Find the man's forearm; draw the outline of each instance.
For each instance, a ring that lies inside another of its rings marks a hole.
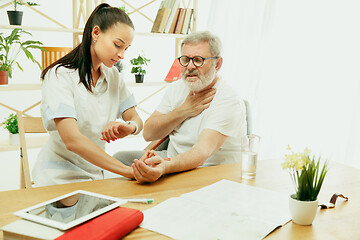
[[[170,161],[166,162],[165,173],[166,174],[185,171],[188,170],[194,169],[198,167],[203,165],[207,158],[211,156],[210,152],[203,151],[196,149],[192,148],[192,149],[188,151],[178,155],[172,158],[171,159]]]
[[[151,116],[149,118],[145,123],[144,126],[143,136],[146,141],[151,141],[163,138],[168,135],[179,125],[184,121],[187,117],[186,113],[180,108],[178,108],[167,114],[162,114],[158,113]]]

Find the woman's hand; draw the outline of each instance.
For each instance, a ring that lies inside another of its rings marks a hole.
[[[166,162],[170,160],[169,159],[165,159],[159,156],[156,152],[152,150],[147,150],[139,160],[135,159],[133,164],[132,165],[133,170],[134,174],[136,180],[141,183],[150,182],[154,182],[160,178],[161,176],[165,174]]]
[[[134,132],[136,128],[133,124],[129,124],[125,122],[121,122],[111,121],[113,122],[109,122],[104,128],[102,132],[101,131],[102,136],[101,140],[104,140],[108,142],[117,140],[117,139],[126,137]]]

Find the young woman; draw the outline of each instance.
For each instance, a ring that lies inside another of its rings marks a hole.
[[[51,65],[42,72],[41,76],[43,80],[41,112],[44,124],[50,135],[50,139],[40,152],[32,174],[36,186],[41,186],[59,184],[80,181],[103,179],[103,169],[131,178],[134,178],[132,169],[104,152],[105,141],[109,142],[132,134],[136,134],[142,130],[143,124],[134,107],[136,103],[134,97],[127,89],[123,80],[114,66],[119,60],[124,58],[124,53],[131,44],[134,37],[134,26],[127,14],[122,11],[107,4],[100,4],[93,12],[85,25],[81,44],[68,54]],[[120,117],[124,121],[114,121]]]

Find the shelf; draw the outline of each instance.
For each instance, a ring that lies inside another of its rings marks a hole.
[[[20,28],[24,30],[40,31],[57,32],[61,32],[78,33],[82,33],[83,29],[62,28],[56,27],[47,27],[29,26],[9,25],[0,25],[0,29],[11,29]],[[141,32],[135,32],[136,35],[141,36],[149,36],[160,37],[179,38],[183,38],[187,35],[183,34],[173,34],[161,33]]]
[[[41,136],[35,137],[31,136],[33,137],[27,137],[27,142],[26,140],[27,146],[27,148],[40,148],[45,144],[49,137],[50,136]],[[20,145],[10,145],[9,140],[0,140],[0,152],[10,151],[14,151],[19,150]]]
[[[16,84],[0,85],[0,91],[13,91],[32,90],[41,90],[41,83],[35,83],[31,84]],[[152,86],[162,86],[167,84],[171,84],[168,82],[151,82],[139,83],[129,82],[125,82],[126,86],[129,87],[133,87]]]
[[[78,33],[82,33],[83,29],[62,28],[56,27],[44,27],[30,26],[12,25],[0,25],[0,29],[11,29],[20,28],[24,30],[42,31],[57,32],[63,32]]]
[[[0,91],[14,91],[31,90],[41,90],[41,83],[36,83],[32,84],[16,84],[0,85]]]

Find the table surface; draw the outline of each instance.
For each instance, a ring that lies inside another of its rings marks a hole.
[[[0,227],[18,219],[13,212],[67,193],[80,189],[116,197],[147,197],[156,199],[153,204],[144,204],[128,203],[122,206],[144,210],[150,208],[171,197],[176,197],[188,192],[193,191],[223,179],[226,179],[258,187],[288,194],[292,194],[294,190],[289,174],[281,168],[281,160],[260,160],[258,164],[256,178],[251,180],[240,179],[240,164],[232,164],[201,168],[181,173],[169,175],[151,184],[139,184],[135,181],[124,178],[109,179],[28,189],[15,190],[0,192]],[[336,203],[336,207],[332,209],[319,209],[312,226],[301,226],[290,222],[272,232],[266,239],[360,239],[360,170],[336,163],[331,161],[329,171],[326,177],[321,191],[319,195],[319,202],[329,201],[333,193],[341,193],[349,197],[349,201],[345,201],[339,198]],[[123,239],[170,239],[167,237],[138,227]],[[2,233],[0,233],[0,239],[2,239]]]

